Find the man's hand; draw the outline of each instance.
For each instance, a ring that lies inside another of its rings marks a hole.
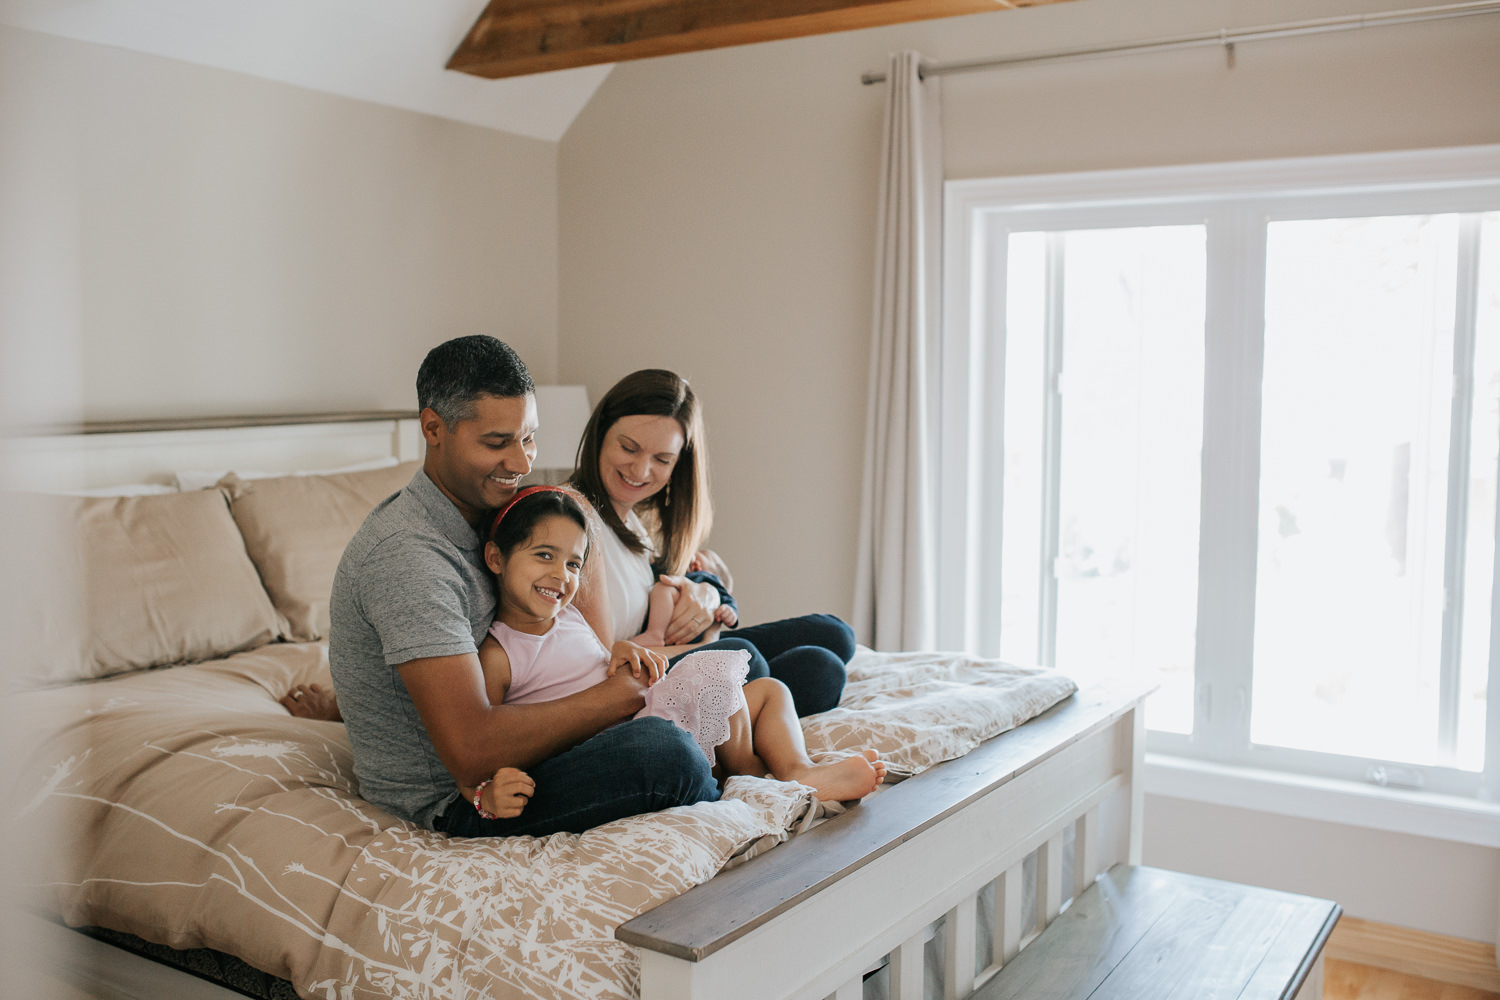
[[[324,688],[316,683],[295,685],[278,701],[295,717],[328,721],[343,721],[333,690]]]
[[[682,576],[663,575],[658,578],[663,582],[678,588],[680,595],[664,634],[666,645],[673,646],[688,643],[701,634],[713,624],[715,611],[721,603],[719,592],[711,585],[692,581]]]
[[[655,684],[665,673],[668,665],[665,657],[653,650],[626,640],[613,643],[607,675],[612,677],[622,668],[627,668],[630,674],[641,681],[648,687]]]

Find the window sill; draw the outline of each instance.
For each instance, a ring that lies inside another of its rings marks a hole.
[[[1296,817],[1495,848],[1500,848],[1500,804],[1457,797],[1368,786],[1356,783],[1220,764],[1149,752],[1145,757],[1143,783],[1144,793]]]

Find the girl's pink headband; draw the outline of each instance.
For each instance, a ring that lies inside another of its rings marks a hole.
[[[493,538],[496,530],[504,517],[518,502],[527,497],[541,492],[555,492],[571,496],[573,495],[571,491],[561,486],[543,484],[526,487],[517,492],[497,513],[492,523],[488,534],[488,538]]]

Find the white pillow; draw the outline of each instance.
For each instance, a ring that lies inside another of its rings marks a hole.
[[[391,467],[397,465],[399,461],[396,457],[385,457],[328,469],[302,470],[287,472],[249,471],[239,470],[189,470],[177,472],[174,477],[177,490],[184,492],[213,488],[224,478],[232,473],[238,478],[244,481],[297,476],[331,475],[366,471]]]
[[[169,494],[179,492],[179,488],[173,484],[145,483],[134,483],[111,486],[59,491],[61,495],[80,497],[124,497]]]

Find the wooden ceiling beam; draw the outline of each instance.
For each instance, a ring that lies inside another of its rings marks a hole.
[[[491,0],[447,64],[449,69],[489,78],[497,78],[868,27],[1057,2],[1053,0],[598,0]]]

